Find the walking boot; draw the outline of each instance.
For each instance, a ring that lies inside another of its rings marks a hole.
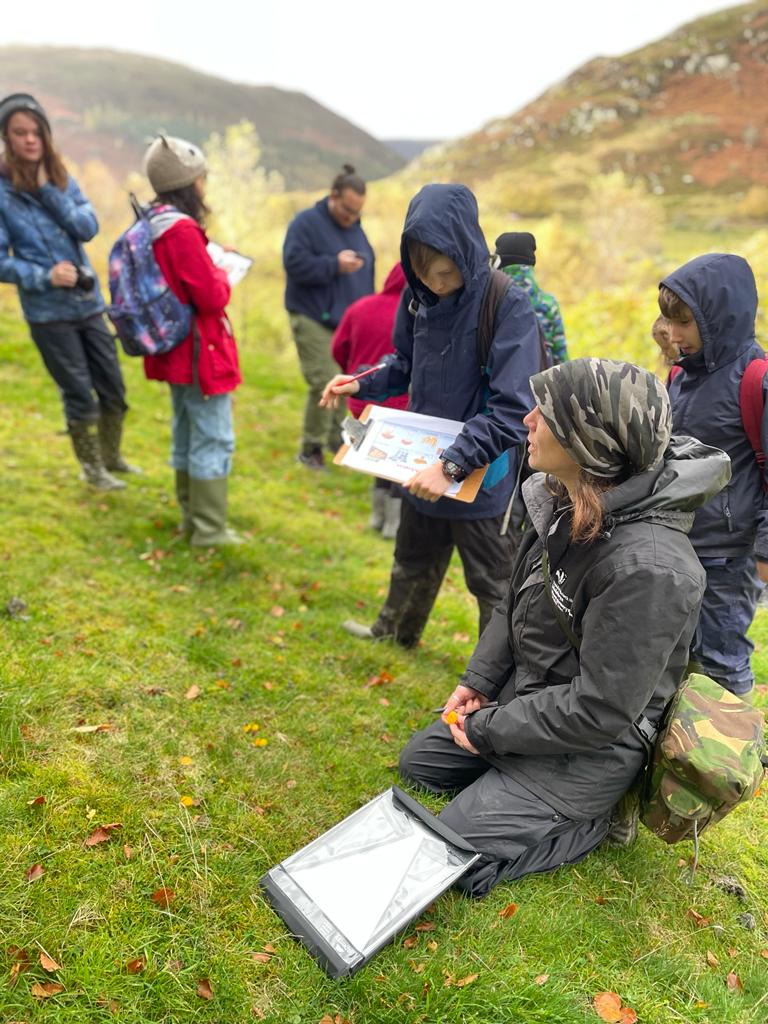
[[[126,462],[120,451],[125,414],[122,410],[116,412],[102,413],[98,421],[98,431],[102,457],[105,468],[111,472],[140,474],[142,471],[137,467]]]
[[[376,485],[375,481],[371,489],[371,512],[368,524],[369,528],[375,530],[380,531],[384,525],[385,519],[386,500],[389,492],[385,489]]]
[[[86,421],[69,421],[68,429],[75,454],[82,467],[81,478],[94,488],[105,491],[124,489],[126,485],[123,481],[117,479],[110,474],[105,467],[102,458],[98,432],[96,424]]]
[[[402,504],[402,500],[399,496],[393,495],[392,491],[386,491],[386,496],[384,522],[381,530],[381,534],[384,539],[391,540],[395,540],[400,522]]]
[[[244,540],[234,531],[226,526],[227,510],[227,492],[228,478],[224,477],[205,480],[189,477],[189,516],[191,527],[190,545],[200,547],[213,547],[244,544]]]
[[[190,479],[188,473],[183,470],[176,470],[175,475],[175,490],[177,503],[181,514],[181,520],[177,532],[182,535],[189,537],[192,531],[192,524],[190,514]]]

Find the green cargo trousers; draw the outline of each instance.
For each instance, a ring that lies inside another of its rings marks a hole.
[[[320,408],[318,404],[325,385],[340,369],[331,356],[332,330],[302,314],[290,313],[289,320],[300,363],[302,374],[309,388],[304,414],[302,444],[302,449],[306,455],[313,449],[327,447],[334,452],[341,443],[340,425],[346,414],[346,405],[343,401],[336,410]]]

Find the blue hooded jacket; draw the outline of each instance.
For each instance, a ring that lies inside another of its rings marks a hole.
[[[361,382],[357,398],[381,398],[410,391],[410,409],[414,412],[462,421],[466,424],[445,455],[466,470],[489,465],[483,484],[473,504],[442,498],[433,504],[403,493],[424,514],[442,518],[481,519],[499,515],[505,510],[515,484],[517,469],[516,447],[528,434],[521,421],[534,405],[528,379],[539,370],[540,355],[537,322],[527,295],[513,284],[499,306],[485,374],[479,364],[476,336],[481,303],[490,272],[488,248],[480,228],[476,198],[466,186],[434,184],[423,187],[410,203],[401,240],[401,260],[409,286],[400,302],[394,332],[395,355],[385,356],[386,367]],[[452,259],[462,273],[463,288],[441,300],[421,283],[411,267],[407,244],[410,239],[427,244]],[[420,302],[415,317],[407,311],[411,294]]]
[[[340,227],[329,213],[327,196],[310,208],[299,213],[288,226],[283,249],[283,262],[286,273],[285,307],[290,312],[302,314],[331,329],[335,329],[348,306],[353,302],[374,292],[374,253],[359,221],[347,228]],[[342,250],[353,250],[365,258],[364,267],[353,273],[339,273],[337,257]]]
[[[74,179],[70,176],[64,191],[49,183],[33,193],[16,191],[4,169],[0,166],[0,281],[16,284],[26,321],[33,323],[44,323],[56,321],[78,322],[99,314],[106,308],[97,283],[91,291],[53,286],[50,279],[51,268],[58,262],[68,261],[77,266],[92,268],[82,245],[98,233],[98,222],[92,206],[83,195]]]
[[[743,426],[739,398],[740,383],[747,364],[764,354],[754,337],[757,294],[753,273],[747,261],[736,255],[710,254],[693,259],[661,281],[691,308],[702,342],[702,350],[677,361],[683,372],[676,373],[669,387],[674,433],[692,435],[704,443],[725,450],[732,462],[731,482],[697,512],[690,539],[699,557],[738,557],[755,553],[759,560],[768,562],[768,498],[763,488],[763,476]],[[761,423],[762,449],[768,452],[768,404]],[[768,376],[763,385],[763,402],[768,392]]]

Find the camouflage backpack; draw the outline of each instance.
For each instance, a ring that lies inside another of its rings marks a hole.
[[[694,673],[685,679],[670,703],[647,772],[645,789],[641,799],[640,820],[653,832],[669,844],[692,838],[695,842],[704,828],[721,819],[737,806],[755,795],[767,766],[762,713],[706,676]]]

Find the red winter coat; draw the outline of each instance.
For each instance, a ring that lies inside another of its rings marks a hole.
[[[362,298],[349,305],[332,337],[332,355],[344,373],[355,373],[360,366],[375,365],[383,355],[393,352],[392,336],[394,322],[401,295],[407,281],[401,266],[398,262],[388,274],[382,292]],[[392,397],[381,403],[369,403],[353,398],[348,399],[349,410],[355,417],[359,416],[367,404],[378,404],[393,408],[404,409],[408,407],[408,394]]]
[[[192,218],[184,218],[171,226],[152,244],[155,257],[171,289],[181,301],[191,304],[195,311],[194,317],[200,337],[197,381],[204,396],[232,392],[241,382],[236,342],[224,312],[231,292],[226,273],[214,265],[206,249],[207,239],[201,227]],[[193,383],[193,330],[183,342],[165,354],[144,357],[146,378],[175,384],[188,385]]]

